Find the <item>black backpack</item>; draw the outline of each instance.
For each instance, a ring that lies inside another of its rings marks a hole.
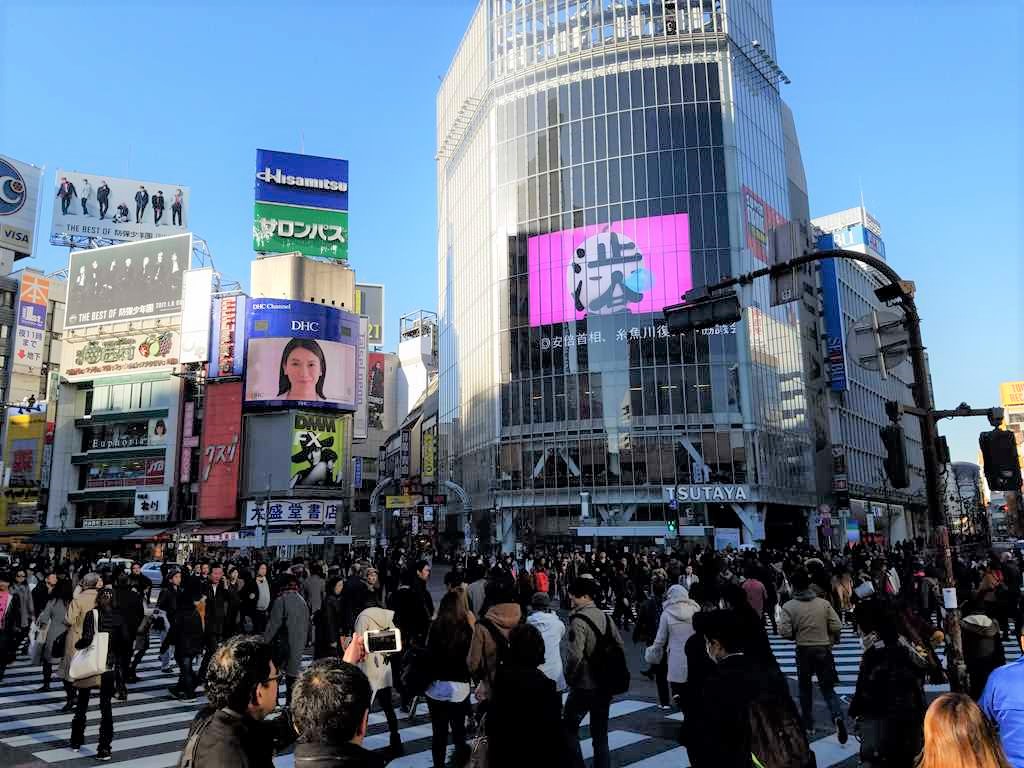
[[[630,675],[624,650],[616,641],[611,631],[611,619],[606,616],[606,627],[604,633],[600,632],[590,618],[582,614],[576,614],[571,618],[583,620],[592,630],[597,638],[594,650],[588,660],[589,668],[601,692],[612,696],[628,692],[630,683]]]

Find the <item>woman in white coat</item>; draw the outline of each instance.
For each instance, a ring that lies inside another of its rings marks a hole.
[[[388,724],[390,736],[390,759],[394,759],[404,754],[404,750],[399,732],[397,719],[392,700],[393,674],[391,664],[387,654],[376,652],[367,652],[363,660],[358,665],[367,677],[371,687],[371,709],[378,696]],[[357,616],[354,626],[354,634],[395,629],[394,612],[381,607],[374,596],[370,595],[367,599],[366,606]]]
[[[668,655],[667,678],[671,687],[673,698],[680,702],[685,702],[684,690],[688,677],[687,662],[685,647],[687,640],[694,634],[693,617],[700,609],[700,605],[690,598],[687,589],[680,585],[672,585],[667,592],[657,634],[653,643],[645,652],[645,660],[651,665],[660,664],[666,651]]]

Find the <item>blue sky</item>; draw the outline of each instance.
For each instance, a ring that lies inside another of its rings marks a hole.
[[[190,185],[195,232],[207,240],[219,271],[247,285],[251,246],[252,178],[256,146],[345,157],[351,166],[351,262],[361,280],[387,284],[387,339],[392,346],[399,314],[436,305],[434,114],[436,89],[475,5],[468,0],[382,3],[347,0],[275,2],[82,3],[77,0],[0,0],[0,152],[47,167],[49,185],[56,167]],[[862,187],[867,205],[882,223],[890,263],[916,283],[938,404],[949,408],[965,400],[977,408],[997,403],[999,381],[1024,378],[1019,301],[1024,285],[1021,269],[1021,10],[1014,0],[994,0],[981,11],[952,1],[782,0],[775,11],[780,65],[794,82],[783,91],[796,116],[815,215],[856,205]],[[982,419],[943,424],[956,458],[974,460]],[[42,246],[35,266],[57,270],[66,259],[66,250]]]

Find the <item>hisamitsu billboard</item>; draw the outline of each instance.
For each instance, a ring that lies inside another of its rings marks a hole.
[[[261,149],[258,149],[255,182],[255,201],[340,211],[348,211],[348,160]]]

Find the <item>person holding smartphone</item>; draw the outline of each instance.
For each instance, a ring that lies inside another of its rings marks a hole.
[[[390,737],[390,760],[402,756],[404,752],[392,698],[393,674],[388,652],[371,652],[371,645],[366,645],[366,657],[357,665],[363,671],[370,683],[371,689],[371,711],[375,701],[379,701],[387,721]],[[368,632],[370,636],[379,632],[395,632],[394,611],[383,608],[374,596],[367,595],[365,607],[357,616],[354,626],[354,636],[361,636]]]

